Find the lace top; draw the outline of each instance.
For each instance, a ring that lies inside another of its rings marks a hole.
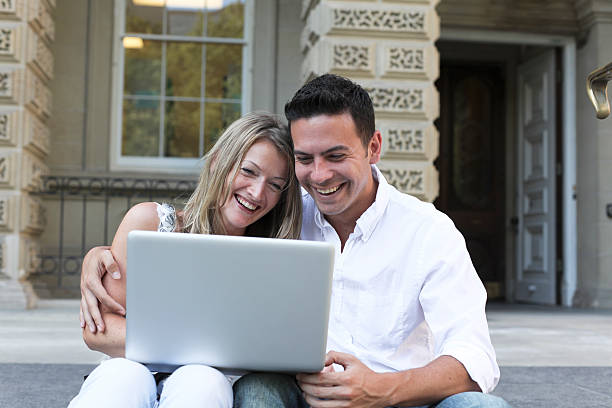
[[[158,232],[174,232],[176,227],[176,213],[175,209],[172,205],[165,203],[157,204],[157,212],[159,219]]]

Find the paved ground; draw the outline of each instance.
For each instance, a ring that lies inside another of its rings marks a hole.
[[[502,371],[502,379],[495,392],[516,407],[612,407],[612,311],[592,311],[518,305],[494,305],[489,306],[488,313],[491,335]],[[0,407],[65,407],[72,396],[78,392],[82,379],[100,360],[102,355],[88,350],[82,343],[78,321],[78,303],[74,301],[56,301],[42,301],[38,309],[32,311],[14,310],[0,310]]]

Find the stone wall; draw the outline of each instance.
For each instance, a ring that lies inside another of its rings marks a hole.
[[[49,150],[49,132],[47,124],[51,113],[51,95],[48,85],[53,76],[54,59],[50,47],[54,39],[54,19],[55,0],[1,0],[0,5],[0,307],[31,307],[35,305],[36,298],[26,277],[37,268],[39,248],[38,237],[45,227],[46,216],[42,201],[35,195],[41,185],[41,178],[49,172],[45,163]]]
[[[302,71],[303,82],[315,76],[328,72],[346,76],[360,84],[369,92],[374,104],[378,128],[383,134],[383,159],[379,166],[389,182],[403,192],[415,195],[425,200],[433,201],[438,193],[438,174],[432,163],[438,153],[438,134],[433,124],[439,113],[439,97],[434,84],[439,72],[438,53],[434,44],[439,36],[439,19],[434,8],[436,0],[350,1],[303,0],[302,14],[305,24],[300,45],[304,56]]]

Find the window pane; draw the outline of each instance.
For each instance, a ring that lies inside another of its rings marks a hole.
[[[244,26],[244,0],[207,0],[208,15],[207,18],[207,35],[210,37],[222,37],[243,38]]]
[[[205,150],[208,151],[214,144],[223,131],[234,121],[240,117],[241,113],[241,104],[211,103],[205,103]]]
[[[159,101],[153,100],[129,100],[125,99],[123,104],[122,145],[122,155],[127,156],[157,156],[159,151],[158,147],[159,135]]]
[[[180,8],[172,9],[170,3],[168,6],[168,34],[186,36],[203,36],[204,18],[203,10],[204,0],[201,0],[201,6],[197,8],[189,9]]]
[[[210,44],[206,46],[206,98],[218,98],[241,99],[242,68],[242,45]]]
[[[200,97],[201,89],[202,45],[195,43],[173,43],[169,42],[166,49],[167,61],[166,95],[170,96],[191,97]]]
[[[125,48],[124,83],[124,93],[128,95],[160,95],[161,61],[161,42],[143,41],[142,48]]]
[[[162,28],[164,0],[128,0],[126,3],[126,26],[125,31],[130,33],[162,34]]]
[[[166,114],[165,118],[166,122],[165,131],[165,155],[168,157],[199,157],[199,139],[200,117],[200,103],[196,102],[166,102]]]

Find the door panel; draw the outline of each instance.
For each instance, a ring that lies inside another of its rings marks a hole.
[[[518,170],[518,241],[515,300],[546,304],[556,304],[555,231],[555,86],[555,54],[552,50],[531,59],[518,67]]]
[[[436,207],[447,214],[465,237],[467,247],[477,272],[487,288],[490,299],[503,296],[503,286],[505,278],[504,235],[505,194],[504,113],[505,108],[503,91],[505,82],[501,65],[481,62],[474,63],[442,61],[439,87],[441,99],[440,132],[440,154],[436,162],[440,176],[440,194],[435,203]]]

